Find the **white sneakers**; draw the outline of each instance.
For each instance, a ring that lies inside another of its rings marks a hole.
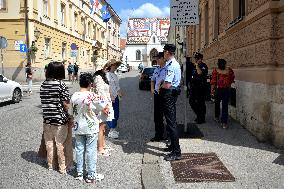
[[[119,136],[119,132],[114,130],[110,130],[109,134],[108,135],[109,138],[117,139]]]

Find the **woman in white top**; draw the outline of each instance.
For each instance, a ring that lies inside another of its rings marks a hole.
[[[112,106],[112,102],[110,94],[110,88],[108,80],[104,71],[105,70],[99,70],[95,72],[94,77],[94,87],[93,85],[96,94],[103,96],[106,100],[107,101],[106,104],[108,105],[109,109],[109,113],[108,115],[101,113],[99,116],[99,120],[100,124],[99,128],[98,145],[98,153],[101,155],[106,156],[110,156],[110,154],[107,150],[108,148],[106,147],[105,140],[105,135],[106,121],[112,121],[112,119],[114,119],[113,109]]]
[[[109,82],[110,88],[110,93],[112,102],[112,106],[114,111],[114,119],[111,121],[107,121],[107,124],[110,129],[110,131],[108,135],[108,137],[113,138],[118,138],[119,132],[118,132],[114,129],[117,127],[117,123],[119,116],[119,97],[123,96],[122,95],[119,84],[119,80],[116,74],[114,73],[121,63],[120,61],[115,61],[117,60],[112,59],[108,64],[106,68],[107,71],[106,75]]]

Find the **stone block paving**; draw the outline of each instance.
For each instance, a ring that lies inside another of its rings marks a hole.
[[[55,171],[47,171],[45,162],[36,156],[40,144],[42,131],[42,116],[38,89],[30,96],[25,95],[20,103],[14,104],[10,103],[0,104],[0,152],[1,156],[0,161],[0,188],[9,189],[28,188],[60,189],[83,188],[130,189],[137,189],[142,188],[141,177],[142,162],[145,143],[152,137],[154,127],[153,124],[152,100],[149,91],[138,91],[138,81],[137,72],[129,72],[131,73],[120,74],[121,80],[121,88],[125,91],[125,95],[122,99],[120,105],[121,109],[118,130],[120,134],[119,140],[113,140],[107,139],[107,144],[114,148],[110,157],[105,157],[99,156],[97,166],[98,173],[105,174],[105,179],[99,183],[93,184],[78,181],[74,179],[74,172],[70,175],[61,175]],[[71,95],[80,88],[77,83],[72,84],[68,83]]]
[[[208,116],[207,123],[199,127],[206,136],[201,140],[184,139],[180,141],[183,152],[215,152],[227,168],[237,178],[235,183],[205,183],[179,184],[174,182],[170,164],[162,159],[163,153],[159,147],[163,147],[163,143],[147,143],[154,134],[153,111],[153,99],[149,91],[138,91],[138,73],[134,71],[120,75],[121,88],[126,92],[120,103],[121,111],[118,129],[120,136],[119,140],[113,140],[107,139],[107,144],[115,149],[110,157],[98,157],[97,171],[105,175],[104,181],[94,184],[88,184],[74,180],[73,175],[61,175],[55,171],[47,171],[45,162],[37,157],[37,152],[40,144],[42,131],[42,117],[39,94],[37,90],[31,96],[24,96],[22,101],[16,104],[8,103],[0,104],[0,184],[0,188],[9,189],[28,188],[42,188],[46,189],[63,188],[100,188],[113,189],[162,188],[246,188],[284,188],[284,174],[283,152],[268,144],[258,143],[254,137],[237,123],[232,121],[230,129],[226,130],[220,129],[210,116]],[[184,118],[184,100],[181,96],[178,102],[177,121],[182,124]],[[77,83],[69,84],[71,95],[80,88]],[[193,120],[193,115],[187,106],[188,120]],[[210,108],[207,116],[212,114]]]
[[[208,153],[212,152],[216,153],[219,158],[236,179],[236,182],[212,182],[190,183],[175,183],[170,163],[163,160],[161,156],[159,160],[160,168],[160,172],[166,188],[172,189],[187,188],[196,188],[201,189],[206,188],[215,189],[241,189],[245,188],[250,189],[284,189],[284,151],[276,148],[270,144],[258,142],[256,138],[237,122],[233,120],[229,120],[229,129],[226,130],[220,127],[213,119],[213,114],[214,104],[211,102],[207,102],[207,123],[198,126],[205,136],[201,139],[180,139],[180,142],[182,153]],[[187,118],[188,122],[192,121],[195,117],[188,104],[187,109]],[[183,120],[181,115],[184,111],[184,106],[178,106],[177,114],[178,120]],[[180,105],[185,101],[182,95],[178,103]],[[165,143],[160,143],[159,147],[165,147]]]

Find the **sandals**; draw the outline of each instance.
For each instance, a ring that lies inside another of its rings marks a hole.
[[[109,146],[105,146],[104,149],[105,150],[109,151],[113,151],[115,149]]]
[[[111,155],[108,150],[104,150],[103,152],[98,152],[98,155],[106,157],[109,157]]]

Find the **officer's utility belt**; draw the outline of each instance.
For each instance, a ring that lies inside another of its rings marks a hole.
[[[180,87],[171,87],[170,89],[166,89],[162,88],[160,89],[160,93],[161,95],[165,94],[169,94],[169,93],[173,95],[173,96],[177,96],[180,95],[181,91]]]

